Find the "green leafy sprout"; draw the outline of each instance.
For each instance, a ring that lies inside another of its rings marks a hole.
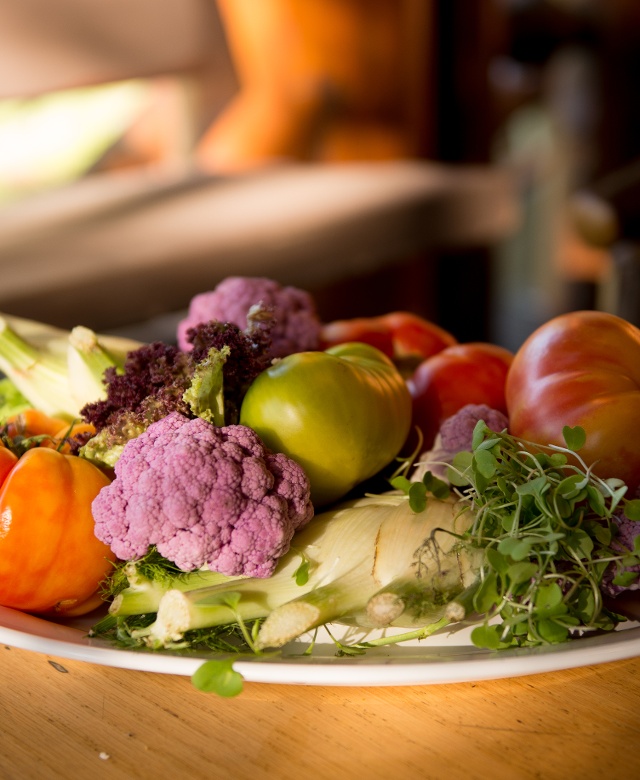
[[[394,477],[393,486],[407,493],[413,512],[423,512],[430,495],[441,497],[450,488],[471,504],[475,520],[462,539],[464,544],[484,549],[485,559],[472,603],[480,619],[471,636],[474,645],[491,650],[565,642],[574,633],[612,630],[624,618],[611,612],[604,603],[601,588],[606,571],[615,566],[614,585],[629,585],[638,578],[638,572],[628,570],[640,564],[640,534],[633,549],[625,553],[615,548],[616,524],[613,516],[623,511],[630,520],[640,520],[640,500],[625,500],[627,486],[618,479],[599,479],[577,454],[586,441],[584,429],[564,427],[565,446],[542,447],[507,434],[491,431],[482,420],[475,427],[471,451],[456,454],[446,473],[452,488],[428,471],[420,482],[410,482],[405,476]]]

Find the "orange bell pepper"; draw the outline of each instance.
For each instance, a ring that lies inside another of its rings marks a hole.
[[[98,492],[110,482],[109,478],[91,463],[79,457],[65,454],[46,447],[33,447],[18,459],[6,448],[0,447],[0,475],[4,471],[6,475],[0,486],[0,605],[40,614],[77,615],[90,611],[101,602],[99,591],[102,582],[110,571],[115,557],[109,548],[95,537],[91,505]]]

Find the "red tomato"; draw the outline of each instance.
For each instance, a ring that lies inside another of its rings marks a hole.
[[[506,414],[505,382],[514,354],[503,347],[483,342],[472,342],[449,347],[420,364],[408,382],[413,401],[413,427],[419,427],[424,437],[424,447],[430,447],[443,421],[468,404],[484,404]]]
[[[421,361],[436,354],[447,347],[456,344],[457,340],[452,334],[435,324],[411,312],[398,311],[375,317],[333,321],[323,326],[321,337],[323,349],[339,344],[355,341],[365,342],[378,348],[403,368],[409,366],[411,370]]]
[[[586,431],[586,443],[579,453],[601,478],[616,477],[622,479],[634,490],[640,482],[640,330],[621,318],[602,312],[578,311],[556,317],[540,327],[529,337],[517,352],[507,380],[506,392],[510,429],[514,435],[539,444],[564,445],[563,426],[580,426]]]
[[[348,320],[337,320],[322,326],[321,337],[321,349],[324,350],[340,344],[354,342],[363,342],[375,347],[392,359],[394,354],[393,339],[390,330],[375,318],[355,318]]]

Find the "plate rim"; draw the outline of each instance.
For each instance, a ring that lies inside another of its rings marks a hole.
[[[246,681],[287,685],[308,685],[361,687],[419,685],[472,682],[523,676],[600,664],[640,656],[640,625],[629,621],[628,627],[605,634],[582,637],[558,645],[493,651],[481,651],[468,644],[450,644],[429,645],[429,638],[420,644],[418,653],[402,656],[393,654],[394,646],[390,646],[384,655],[368,655],[345,658],[304,656],[300,651],[275,658],[238,659],[233,665]],[[77,660],[98,665],[153,673],[189,676],[209,657],[203,654],[187,656],[166,652],[157,653],[116,648],[101,640],[87,637],[87,629],[71,623],[53,621],[6,607],[0,607],[0,644],[65,659]],[[454,654],[449,652],[453,646],[459,651]]]

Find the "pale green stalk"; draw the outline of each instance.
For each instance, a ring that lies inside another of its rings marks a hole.
[[[140,342],[119,337],[99,335],[87,328],[79,326],[69,331],[26,319],[0,314],[0,370],[17,388],[33,407],[49,415],[76,419],[84,404],[104,398],[103,374],[106,368],[112,366],[121,367],[128,352],[140,346]]]

